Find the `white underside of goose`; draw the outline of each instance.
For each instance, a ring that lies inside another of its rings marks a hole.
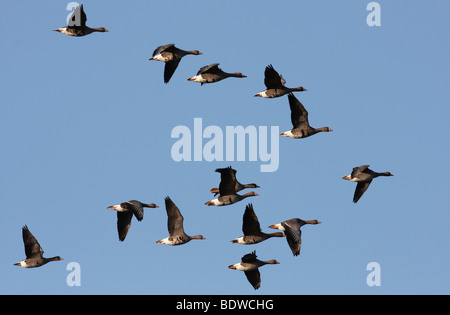
[[[31,267],[25,262],[27,261],[23,260],[18,263],[21,267],[27,268]]]
[[[255,265],[249,265],[251,264],[246,265],[242,265],[242,263],[240,262],[233,265],[231,266],[234,267],[229,269],[234,269],[242,271],[251,271],[257,269]]]
[[[279,135],[292,138],[299,138],[299,137],[294,135],[291,130],[284,132]]]
[[[107,208],[110,209],[115,210],[119,212],[123,212],[127,210],[123,208],[122,208],[120,204],[116,204],[118,205],[114,205],[110,207]]]
[[[237,238],[231,242],[237,242],[239,244],[249,244],[244,241],[244,236],[240,236],[242,237]]]
[[[265,98],[269,98],[269,97],[266,92],[267,91],[263,91],[259,93],[254,96],[257,96]]]
[[[171,58],[165,57],[160,54],[158,54],[151,58],[153,60],[159,61],[166,62],[171,60]]]
[[[184,241],[178,238],[173,238],[175,239],[170,240],[170,237],[166,237],[166,238],[160,240],[155,243],[160,244],[164,244],[172,246],[181,245],[186,243],[190,241]]]
[[[359,182],[360,180],[356,177],[352,178],[351,175],[348,175],[342,178],[353,182]]]
[[[205,203],[209,206],[224,206],[232,204],[231,200],[229,198],[225,198],[225,201],[220,201],[219,198],[217,198]]]
[[[67,27],[62,27],[57,29],[54,31],[58,31],[66,35],[73,36],[75,36],[74,32],[71,32],[67,31]]]
[[[174,245],[174,242],[169,240],[169,237],[165,237],[167,238],[162,239],[156,242],[159,244]]]
[[[207,80],[205,78],[204,79],[202,75],[197,75],[195,76],[190,78],[187,80],[201,83],[207,83]]]

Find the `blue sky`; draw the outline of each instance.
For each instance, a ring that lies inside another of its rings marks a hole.
[[[84,1],[89,27],[106,27],[110,32],[75,38],[51,31],[66,24],[67,1],[36,2],[22,1],[0,2],[2,32],[0,101],[1,191],[3,215],[0,225],[0,293],[5,294],[446,294],[450,293],[448,184],[449,84],[449,1],[381,1],[381,27],[367,26],[367,1],[177,1],[169,8],[162,2]],[[175,162],[171,155],[173,128],[182,125],[193,129],[194,118],[202,118],[203,126],[279,126],[280,133],[291,128],[288,98],[266,99],[252,97],[264,89],[263,72],[269,63],[285,77],[287,86],[304,86],[309,91],[296,94],[308,110],[311,126],[328,126],[335,131],[300,140],[279,137],[279,167],[276,172],[260,173],[261,161]],[[303,227],[302,255],[293,258],[285,239],[271,239],[251,247],[228,242],[241,235],[242,216],[247,202],[252,202],[264,232],[268,226],[290,218],[319,219],[323,224]],[[209,189],[218,185],[220,175],[213,170],[232,165],[242,183],[254,182],[262,187],[254,191],[261,195],[227,207],[208,207],[203,204],[212,198]],[[155,242],[168,235],[164,200],[169,195],[183,213],[186,233],[204,235],[207,239],[172,248]],[[159,209],[146,209],[142,223],[134,219],[125,242],[118,242],[115,213],[106,207],[130,199],[159,204]],[[30,271],[12,265],[25,258],[20,227],[26,224],[49,256],[59,255],[65,259]],[[199,49],[204,55],[185,57],[167,86],[163,81],[163,63],[148,60],[156,46],[174,42],[180,49]],[[396,176],[376,179],[357,205],[351,202],[356,184],[341,179],[355,166],[369,163],[374,171],[390,171]],[[226,268],[254,249],[261,260],[277,259],[281,264],[261,268],[262,286],[255,292],[241,272]],[[187,81],[201,66],[217,62],[224,71],[244,73],[248,78],[227,80],[206,86]],[[366,265],[376,261],[381,266],[381,286],[368,287]],[[68,263],[77,262],[81,269],[81,286],[71,288],[66,282]]]

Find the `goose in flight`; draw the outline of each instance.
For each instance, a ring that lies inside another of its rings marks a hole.
[[[156,48],[152,56],[149,60],[154,60],[161,61],[165,63],[164,72],[164,83],[168,83],[173,75],[179,64],[182,58],[187,55],[201,55],[202,53],[197,50],[183,50],[176,47],[175,48],[175,44],[166,44],[168,45],[163,45]]]
[[[37,240],[29,230],[25,224],[22,229],[22,236],[25,249],[26,259],[25,259],[13,265],[20,266],[26,268],[33,268],[42,266],[52,261],[56,261],[63,260],[60,256],[56,256],[49,258],[43,257],[44,252]]]
[[[86,25],[87,17],[84,11],[83,4],[77,6],[71,16],[70,16],[68,25],[54,30],[63,34],[71,36],[80,37],[90,34],[94,32],[108,32],[108,30],[103,27],[91,28]]]
[[[291,111],[291,120],[293,127],[291,130],[282,133],[279,135],[283,136],[297,139],[304,138],[311,136],[319,132],[329,132],[334,131],[328,127],[314,128],[309,125],[308,117],[308,113],[300,101],[291,93],[289,93],[288,98]]]
[[[120,241],[124,241],[128,233],[133,215],[135,216],[138,221],[143,221],[144,207],[151,208],[158,208],[158,206],[152,203],[150,204],[146,204],[136,200],[132,200],[125,202],[107,207],[107,209],[111,209],[117,211],[117,227],[119,239]]]
[[[274,98],[279,97],[292,92],[303,91],[307,91],[304,87],[289,88],[285,86],[286,82],[280,74],[274,69],[272,65],[268,65],[265,70],[264,83],[267,89],[253,96],[257,97],[270,98]]]
[[[380,173],[372,171],[369,167],[371,165],[361,165],[363,166],[354,167],[351,174],[343,177],[342,179],[348,180],[354,182],[358,182],[354,193],[353,202],[357,203],[358,201],[366,191],[374,178],[381,176],[394,176],[389,172],[382,172]]]

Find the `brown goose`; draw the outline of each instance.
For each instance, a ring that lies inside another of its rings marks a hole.
[[[219,187],[219,197],[210,201],[204,203],[209,206],[224,206],[233,204],[238,202],[248,197],[255,196],[260,196],[254,192],[250,192],[243,195],[238,195],[236,192],[236,176],[235,178],[236,171],[230,167],[217,169],[215,171],[221,174],[221,181]]]
[[[255,95],[255,97],[272,98],[278,97],[282,96],[291,92],[302,91],[308,91],[302,87],[291,88],[285,87],[285,81],[282,76],[278,74],[278,72],[274,69],[272,65],[268,65],[265,70],[265,75],[264,82],[267,89]]]
[[[288,98],[291,111],[291,121],[294,127],[289,131],[279,134],[282,136],[298,139],[308,137],[315,134],[319,132],[329,132],[334,131],[328,127],[314,128],[309,125],[308,117],[308,113],[300,101],[291,93],[289,93]]]
[[[22,229],[22,235],[25,249],[26,259],[25,259],[13,265],[20,266],[27,268],[33,268],[42,266],[46,264],[51,261],[56,261],[63,260],[61,257],[57,256],[49,258],[42,257],[44,252],[37,240],[29,230],[25,224]]]
[[[246,78],[246,76],[239,72],[231,73],[224,72],[223,70],[218,67],[219,63],[215,63],[203,67],[198,71],[197,75],[187,79],[189,81],[198,82],[202,85],[208,83],[212,83],[217,82],[230,77],[241,78]]]
[[[173,246],[180,245],[187,243],[193,239],[205,239],[202,235],[188,236],[184,231],[183,223],[184,219],[180,211],[176,205],[171,201],[170,197],[166,197],[165,200],[166,211],[168,216],[168,226],[169,236],[156,242],[159,244],[165,244]]]
[[[152,203],[150,204],[146,204],[136,200],[132,200],[125,202],[107,207],[107,209],[117,210],[117,225],[119,240],[124,241],[126,237],[130,227],[132,218],[134,213],[134,215],[138,221],[143,221],[144,207],[151,208],[158,208],[158,206]]]
[[[235,192],[238,192],[244,190],[242,189],[251,188],[259,188],[261,187],[254,183],[248,184],[241,184],[236,178],[236,173],[237,171],[233,169],[235,180]],[[215,194],[215,197],[219,192],[219,188],[213,188],[209,190],[211,191],[210,192]]]
[[[242,228],[244,235],[231,241],[232,243],[247,244],[254,244],[259,243],[269,238],[274,237],[284,237],[284,234],[281,232],[269,233],[265,233],[261,231],[260,225],[257,217],[254,211],[252,204],[247,204],[243,217],[243,224]]]
[[[301,244],[302,243],[301,238],[301,227],[306,224],[320,224],[321,222],[317,220],[307,220],[305,221],[298,218],[292,218],[294,219],[287,220],[280,223],[269,226],[269,228],[278,229],[284,231],[289,246],[294,256],[298,256],[300,254]]]
[[[149,60],[154,60],[161,61],[165,63],[164,74],[164,83],[168,83],[178,66],[182,58],[187,55],[201,55],[202,53],[197,50],[189,51],[180,49],[174,46],[176,44],[168,44],[157,47],[152,56]]]
[[[272,260],[262,261],[258,259],[257,260],[256,251],[245,255],[241,258],[241,262],[229,266],[228,268],[237,270],[244,271],[245,274],[248,280],[255,290],[259,288],[261,284],[261,280],[260,273],[258,268],[267,264],[279,264],[279,262],[273,259]]]
[[[361,165],[363,166],[354,167],[351,174],[343,177],[343,179],[355,182],[358,182],[354,193],[353,202],[356,204],[368,188],[374,178],[381,176],[394,176],[389,172],[380,172],[382,173],[375,172],[369,169],[369,165]]]
[[[76,7],[69,19],[69,24],[70,25],[53,30],[62,33],[66,35],[78,37],[84,36],[90,34],[94,32],[109,32],[104,27],[92,28],[86,26],[87,17],[85,13],[83,8],[83,4],[79,5],[81,6]]]

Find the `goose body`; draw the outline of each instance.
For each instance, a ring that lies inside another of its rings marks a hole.
[[[176,47],[175,48],[175,44],[166,44],[168,45],[163,45],[156,48],[152,56],[149,60],[153,60],[160,61],[165,63],[164,74],[164,83],[168,83],[173,75],[179,64],[182,58],[187,55],[201,55],[202,53],[197,50],[183,50]]]
[[[93,28],[86,26],[87,17],[84,10],[82,3],[80,6],[76,7],[74,11],[69,19],[69,24],[70,25],[53,30],[69,36],[81,37],[90,34],[94,32],[108,32],[108,30],[103,27]]]
[[[235,192],[239,192],[247,188],[259,188],[261,187],[254,183],[246,184],[242,184],[236,179],[235,181]],[[210,192],[215,194],[215,195],[219,194],[219,188],[212,188],[211,187]],[[236,171],[234,171],[235,175],[236,173]],[[236,178],[236,174],[235,176],[235,178]]]
[[[230,167],[225,168],[221,168],[214,170],[221,174],[221,180],[219,186],[219,197],[209,201],[204,204],[211,206],[224,206],[233,204],[238,202],[248,197],[255,196],[260,196],[254,192],[250,192],[243,195],[238,195],[236,192],[236,171]]]
[[[192,236],[187,235],[184,230],[183,223],[184,219],[179,209],[173,202],[170,197],[166,197],[165,202],[166,210],[168,218],[168,226],[169,236],[156,242],[159,244],[164,244],[173,246],[185,244],[194,239],[205,239],[202,235],[198,235]]]
[[[372,171],[369,167],[371,165],[361,165],[363,166],[354,167],[351,174],[343,177],[342,179],[348,180],[354,182],[358,182],[354,193],[353,202],[357,203],[362,196],[367,190],[373,179],[382,176],[394,176],[389,172],[382,172],[380,173]]]
[[[284,234],[280,232],[270,233],[265,233],[261,231],[260,225],[257,217],[254,211],[252,204],[247,204],[243,217],[243,221],[242,230],[244,235],[235,239],[231,241],[232,243],[245,244],[254,244],[259,243],[272,237],[284,237]]]
[[[56,261],[63,260],[60,256],[56,256],[48,258],[43,257],[44,252],[37,240],[29,230],[25,224],[22,229],[22,236],[25,249],[26,259],[25,259],[13,265],[20,266],[26,268],[34,268],[42,266],[52,261]]]
[[[319,132],[329,132],[334,131],[328,127],[314,128],[309,125],[308,115],[307,111],[299,100],[295,97],[293,93],[289,93],[288,98],[291,111],[291,120],[293,127],[291,130],[285,132],[280,134],[282,136],[288,137],[296,139],[305,138],[313,135]]]
[[[256,196],[260,196],[256,193],[254,192],[251,192],[241,195],[236,194],[232,195],[219,196],[219,197],[205,203],[206,205],[211,206],[224,206],[234,204],[248,197]]]
[[[273,259],[272,260],[262,261],[258,259],[257,260],[256,251],[245,255],[241,258],[241,262],[231,265],[227,268],[242,271],[244,271],[247,279],[256,291],[260,287],[261,283],[261,278],[259,268],[267,264],[279,264],[279,262]]]
[[[131,223],[133,214],[139,222],[143,220],[144,208],[157,208],[158,206],[152,203],[150,204],[146,204],[136,200],[131,200],[126,202],[107,207],[107,209],[111,209],[117,211],[117,227],[119,239],[120,241],[124,241],[128,233]]]
[[[239,72],[232,73],[228,73],[219,68],[219,63],[215,63],[202,67],[197,73],[197,75],[187,79],[189,81],[198,82],[202,85],[208,83],[212,83],[217,82],[230,77],[241,78],[245,78],[246,76]]]
[[[307,91],[304,87],[289,88],[285,86],[286,82],[280,74],[274,69],[272,65],[268,65],[265,70],[265,74],[264,81],[266,88],[266,90],[254,95],[255,97],[272,98],[280,97],[286,94],[294,92],[303,91]]]
[[[269,228],[275,229],[279,229],[285,233],[288,244],[294,256],[299,256],[302,242],[301,237],[302,233],[301,231],[301,227],[306,224],[320,224],[321,222],[317,220],[307,220],[305,221],[301,219],[297,218],[292,219],[288,220],[269,226]]]

